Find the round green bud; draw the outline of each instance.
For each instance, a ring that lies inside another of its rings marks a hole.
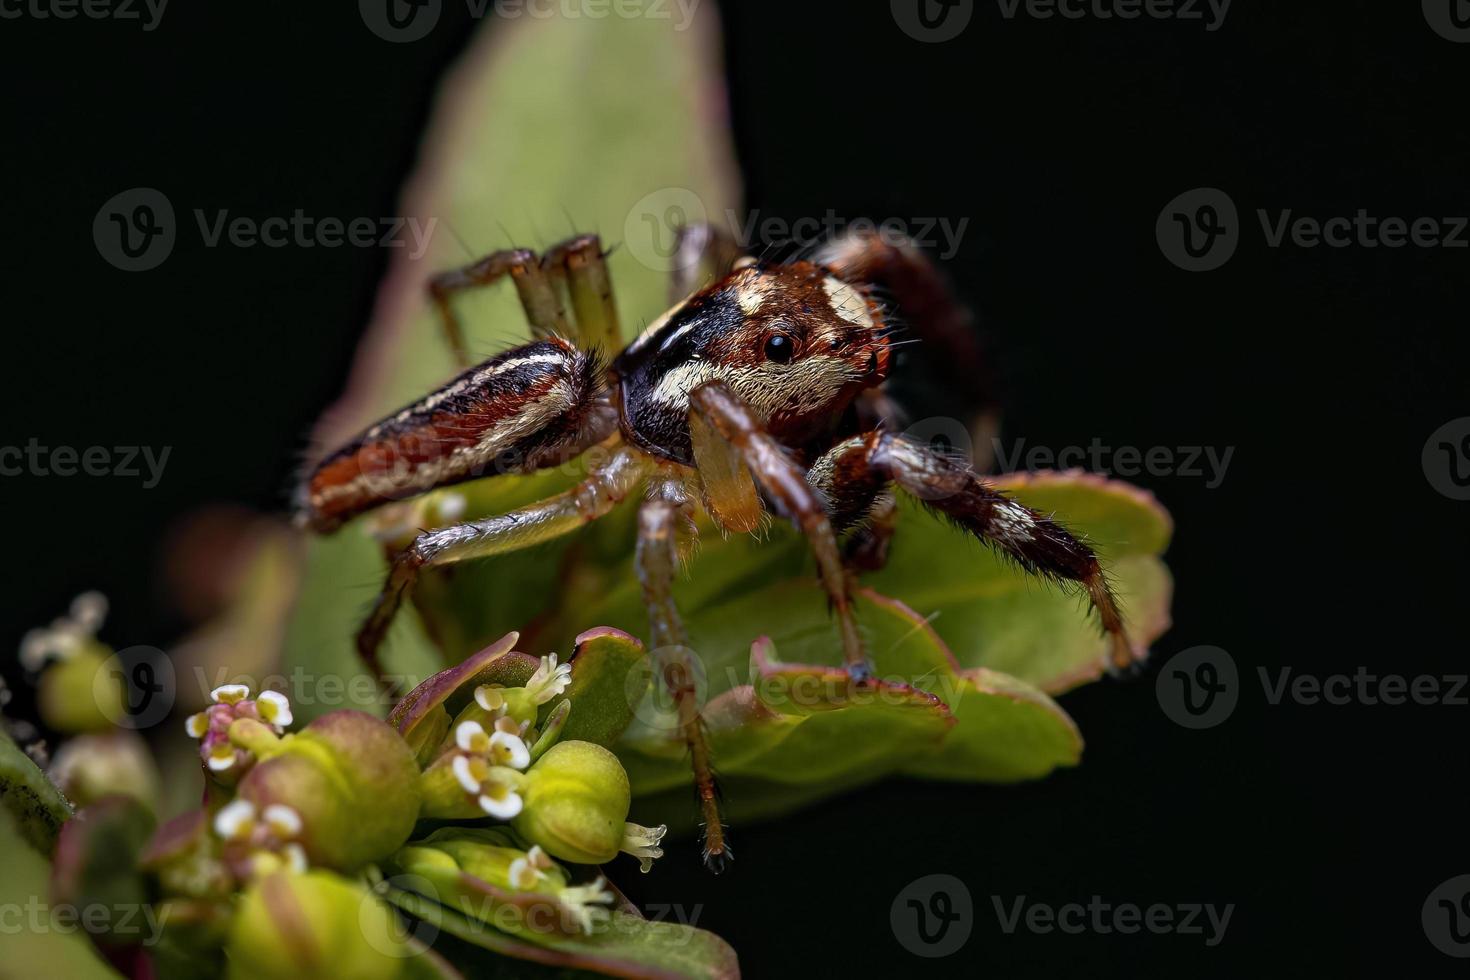
[[[620,850],[631,802],[630,784],[626,773],[613,752],[593,743],[573,740],[557,743],[535,762],[526,774],[522,811],[511,824],[530,843],[537,844],[554,857],[574,863],[597,864],[611,860]]]
[[[283,738],[242,778],[237,792],[260,810],[275,803],[291,807],[302,818],[303,830],[300,841],[311,865],[350,871],[366,863],[387,857],[405,842],[413,829],[420,808],[419,771],[412,751],[392,727],[369,715],[349,709],[332,712],[317,719],[300,732]]]
[[[407,951],[392,911],[382,901],[363,888],[330,872],[316,870],[300,874],[280,872],[257,879],[240,899],[226,945],[229,980],[319,980],[323,977],[349,977],[355,980],[391,980],[399,976]]]

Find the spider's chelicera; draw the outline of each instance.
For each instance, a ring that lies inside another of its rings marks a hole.
[[[871,677],[849,595],[854,576],[882,565],[895,524],[894,488],[910,494],[1034,574],[1081,584],[1111,638],[1111,664],[1121,669],[1136,659],[1097,556],[1062,525],[991,488],[966,465],[884,428],[894,409],[882,391],[892,362],[893,310],[918,337],[953,353],[961,374],[975,356],[962,314],[928,260],[916,248],[871,234],[852,234],[828,243],[807,259],[774,264],[749,259],[708,225],[681,230],[672,293],[676,304],[608,363],[599,352],[616,349],[621,337],[603,250],[596,236],[578,236],[540,257],[526,250],[502,251],[430,282],[451,346],[463,364],[469,360],[450,300],[458,292],[511,276],[536,339],[468,369],[438,390],[373,426],[317,464],[298,491],[298,520],[320,534],[385,503],[477,477],[552,467],[600,445],[608,456],[572,489],[514,512],[424,531],[393,559],[386,583],[356,638],[360,654],[381,679],[378,649],[401,602],[425,568],[509,552],[573,532],[641,491],[636,560],[660,674],[680,709],[681,733],[690,750],[705,828],[705,859],[717,869],[729,855],[709,754],[693,702],[685,632],[670,591],[678,565],[678,533],[698,506],[723,530],[753,532],[769,508],[793,521],[810,542],[853,685]]]

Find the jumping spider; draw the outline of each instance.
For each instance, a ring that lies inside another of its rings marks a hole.
[[[679,711],[705,827],[705,861],[717,870],[729,855],[708,749],[693,702],[685,631],[670,591],[678,565],[677,533],[699,505],[725,531],[755,532],[769,507],[793,521],[808,539],[835,618],[851,683],[864,684],[871,674],[849,600],[852,577],[882,565],[894,527],[894,486],[910,494],[1036,575],[1080,583],[1111,639],[1111,665],[1122,669],[1135,659],[1102,568],[1092,550],[1053,520],[992,489],[966,465],[887,431],[882,421],[893,411],[882,392],[893,358],[893,320],[885,295],[913,332],[979,373],[964,316],[933,267],[914,247],[869,233],[839,237],[806,258],[775,264],[746,257],[710,225],[680,230],[670,309],[608,363],[601,353],[620,347],[620,331],[604,254],[597,236],[579,235],[540,257],[527,250],[502,251],[432,280],[430,290],[455,356],[468,365],[462,331],[450,305],[456,293],[512,277],[535,339],[473,366],[433,393],[373,426],[317,464],[298,491],[298,521],[320,534],[382,504],[485,475],[541,470],[601,445],[609,455],[572,489],[510,513],[425,531],[393,558],[387,579],[356,639],[361,657],[382,680],[378,649],[400,604],[423,569],[514,551],[575,531],[641,491],[636,558],[659,673]],[[387,466],[396,467],[394,480],[379,479]]]

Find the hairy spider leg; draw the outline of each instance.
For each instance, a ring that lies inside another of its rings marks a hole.
[[[1113,669],[1124,669],[1143,657],[1131,645],[1115,598],[1093,550],[1056,521],[1015,501],[987,484],[968,468],[891,433],[875,431],[846,440],[822,456],[812,468],[809,477],[831,502],[838,527],[854,526],[863,519],[863,512],[893,484],[1014,560],[1024,571],[1047,578],[1078,582],[1088,596],[1111,643],[1110,662]]]
[[[473,362],[467,347],[462,326],[452,307],[452,298],[458,293],[492,285],[507,275],[511,275],[534,338],[569,336],[571,332],[566,312],[560,297],[542,268],[541,262],[535,252],[523,248],[494,252],[468,265],[434,276],[428,283],[430,295],[439,313],[446,340],[459,366],[468,368]]]
[[[740,451],[751,474],[782,514],[795,522],[807,539],[817,563],[820,578],[838,622],[845,663],[852,679],[861,682],[871,677],[871,667],[864,652],[853,613],[846,575],[837,541],[824,501],[805,478],[805,472],[764,428],[750,408],[724,383],[715,381],[695,389],[690,396],[691,411],[700,413],[730,444]]]
[[[607,514],[634,491],[655,466],[653,460],[629,447],[619,446],[605,463],[576,486],[540,501],[500,515],[420,533],[411,545],[394,557],[386,581],[355,638],[360,658],[381,684],[386,682],[379,651],[386,633],[402,603],[423,569],[516,551],[568,534]]]
[[[577,343],[584,349],[598,349],[610,356],[622,347],[622,333],[614,298],[613,285],[599,237],[594,234],[582,234],[557,244],[546,253],[542,261],[543,268],[552,279],[566,289],[571,302],[577,330]]]
[[[650,625],[652,653],[660,679],[673,701],[680,736],[689,750],[697,800],[703,822],[703,858],[707,867],[716,874],[723,870],[731,856],[711,755],[697,699],[696,680],[688,643],[688,637],[671,592],[677,565],[677,532],[681,522],[689,520],[690,501],[679,480],[670,478],[657,483],[650,497],[641,506],[635,564]]]

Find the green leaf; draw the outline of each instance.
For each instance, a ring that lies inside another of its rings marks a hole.
[[[563,697],[546,706],[543,718],[562,701],[571,700],[573,709],[560,735],[562,739],[587,741],[610,747],[627,728],[637,699],[629,696],[629,685],[641,676],[635,672],[649,662],[641,642],[622,631],[600,628],[582,633],[576,638],[570,683]]]
[[[436,106],[417,173],[410,182],[399,214],[437,223],[423,257],[396,254],[345,393],[315,433],[324,450],[340,445],[363,427],[440,385],[455,369],[426,296],[427,278],[511,244],[542,248],[575,230],[600,232],[607,246],[620,245],[609,260],[624,333],[630,336],[667,306],[667,275],[645,257],[657,254],[668,231],[639,219],[677,205],[716,217],[737,204],[732,153],[724,116],[719,48],[713,11],[699,9],[683,30],[674,19],[653,17],[503,19],[481,34],[447,81]],[[513,629],[525,629],[555,591],[555,569],[570,540],[456,571],[455,581],[474,592],[465,620],[434,638],[409,610],[389,635],[385,661],[390,671],[422,677]],[[285,667],[349,677],[359,673],[351,637],[386,570],[380,548],[355,525],[306,545],[305,584],[286,633]],[[456,305],[472,352],[485,357],[529,336],[509,283],[469,295]],[[529,487],[539,495],[571,477],[557,472],[549,476],[490,480],[503,505]],[[306,720],[323,708],[302,705],[297,713]],[[636,77],[636,86],[604,84]]]
[[[0,730],[0,802],[14,819],[16,829],[30,846],[44,856],[50,857],[62,824],[72,816],[72,807],[60,792],[8,735]]]
[[[1026,576],[1003,559],[941,521],[912,506],[904,510],[887,567],[864,580],[874,589],[901,600],[929,620],[963,667],[985,667],[1005,672],[1053,694],[1099,678],[1108,647],[1084,601],[1072,593]],[[1102,556],[1135,641],[1146,646],[1168,629],[1172,581],[1160,557],[1173,529],[1168,515],[1152,496],[1125,483],[1072,471],[1012,475],[992,481],[1030,507],[1052,514],[1073,530],[1082,533]]]
[[[536,943],[509,935],[415,893],[391,887],[384,893],[388,901],[439,929],[470,944],[513,958],[539,964],[615,976],[632,976],[670,980],[678,978],[705,978],[721,980],[740,976],[734,949],[713,933],[677,923],[649,920],[620,909],[612,912],[609,921],[601,924],[593,935],[569,935],[551,930],[541,932]]]
[[[6,936],[0,947],[0,973],[7,977],[64,977],[71,980],[102,980],[119,976],[99,958],[83,930],[68,922],[65,929],[51,927],[50,866],[44,857],[36,852],[30,833],[21,829],[19,815],[8,809],[0,809],[0,853],[5,856],[4,874],[0,874],[0,908],[18,910],[26,924],[20,933]],[[34,909],[42,928],[33,928],[27,923]],[[4,754],[8,740],[0,739],[0,754]]]

